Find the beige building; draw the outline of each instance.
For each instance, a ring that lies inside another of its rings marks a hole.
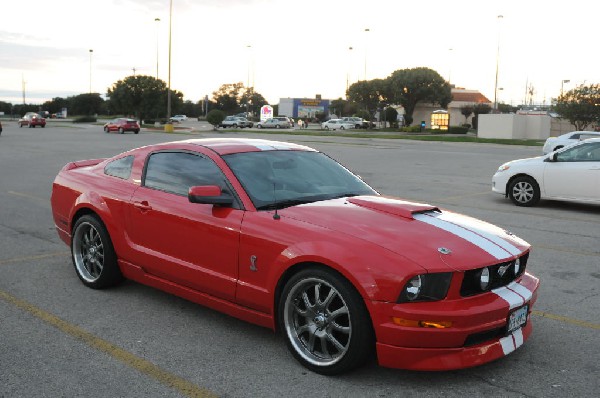
[[[462,106],[484,103],[492,107],[492,102],[477,90],[467,90],[463,88],[452,88],[452,101],[445,110],[438,105],[422,103],[417,104],[413,116],[413,121],[412,125],[420,125],[423,120],[426,128],[431,128],[446,122],[446,126],[459,126],[463,124],[468,124],[472,125],[472,119],[474,115],[469,116],[466,120],[460,110]],[[400,114],[404,114],[403,108],[399,108],[398,111]]]

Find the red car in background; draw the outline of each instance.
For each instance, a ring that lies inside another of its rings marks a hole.
[[[54,180],[51,198],[52,213],[59,237],[71,248],[73,265],[81,282],[90,288],[99,289],[116,285],[126,278],[158,288],[264,327],[281,331],[292,355],[309,370],[328,375],[343,373],[359,366],[376,353],[379,364],[388,367],[421,370],[450,370],[480,365],[508,355],[522,346],[532,333],[531,315],[540,281],[528,271],[530,244],[498,226],[429,205],[383,196],[326,154],[298,144],[264,140],[219,138],[197,139],[144,146],[109,158],[75,161],[65,165]]]
[[[40,126],[44,128],[46,124],[46,119],[42,117],[38,114],[34,112],[28,112],[18,121],[19,127],[27,126],[30,128],[35,128],[36,126]]]
[[[138,134],[140,130],[140,125],[137,120],[129,118],[118,118],[109,122],[104,125],[104,132],[108,133],[113,131],[117,131],[122,134],[127,131],[131,131],[135,134]]]

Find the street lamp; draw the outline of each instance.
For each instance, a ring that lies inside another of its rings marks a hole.
[[[448,81],[449,85],[451,82],[452,64],[452,54],[453,48],[449,48],[449,68]]]
[[[155,18],[154,21],[157,22],[156,27],[157,25],[156,34],[156,78],[158,81],[159,75],[159,26],[160,18]]]
[[[168,85],[167,108],[167,121],[165,125],[165,132],[170,133],[174,132],[173,126],[170,120],[171,114],[171,48],[172,40],[171,36],[172,28],[172,6],[173,2],[170,0],[169,17],[169,34],[168,57]]]
[[[568,79],[566,79],[561,81],[561,89],[560,94],[562,97],[563,93],[563,87],[564,83],[570,83],[570,80]]]
[[[495,78],[494,99],[494,109],[497,110],[497,103],[498,81],[498,77],[499,61],[500,39],[500,22],[503,18],[503,15],[499,15],[497,16],[498,22],[498,30],[497,47],[496,68]]]
[[[92,57],[93,49],[89,49],[89,92],[91,95],[92,91]]]
[[[346,82],[346,98],[349,87],[349,81],[350,71],[352,63],[352,53],[353,47],[351,46],[348,47],[349,53],[348,66]]]
[[[365,34],[365,50],[364,69],[364,79],[366,82],[367,78],[367,43],[368,41],[367,36],[366,34],[371,31],[370,30],[369,28],[365,28],[364,30]]]
[[[248,117],[249,108],[250,96],[250,75],[251,55],[251,50],[252,46],[250,45],[245,46],[248,50],[248,55],[247,76],[247,83],[246,92],[248,93],[246,97],[246,117]]]

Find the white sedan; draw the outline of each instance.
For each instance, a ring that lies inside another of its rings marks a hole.
[[[541,199],[547,199],[593,203],[600,203],[600,138],[593,138],[580,142],[543,156],[512,161],[501,165],[492,178],[492,191],[510,198],[516,206],[533,206]]]
[[[355,127],[354,124],[355,123],[342,121],[341,119],[331,119],[327,121],[322,123],[321,128],[327,130],[336,130],[338,129],[343,130],[348,129],[352,129]]]
[[[179,123],[184,121],[187,120],[187,116],[185,115],[175,115],[170,118],[170,120],[173,122],[177,122]]]
[[[543,154],[549,153],[583,140],[591,138],[600,138],[600,132],[584,131],[574,131],[555,137],[549,137],[545,142],[543,149]]]

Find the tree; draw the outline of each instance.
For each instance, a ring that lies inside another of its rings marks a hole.
[[[348,103],[349,102],[341,98],[339,98],[335,100],[332,100],[329,108],[330,112],[330,114],[334,114],[340,117],[344,116],[344,111]]]
[[[168,89],[164,81],[151,76],[141,75],[129,76],[124,79],[114,83],[112,87],[108,89],[107,95],[109,98],[109,108],[114,114],[133,115],[140,120],[147,118],[154,118],[166,114],[167,107]],[[183,102],[183,94],[177,91],[171,90],[171,107],[173,113],[177,113],[181,107]]]
[[[75,115],[85,115],[89,116],[99,114],[104,108],[105,110],[104,103],[105,101],[101,98],[99,93],[87,93],[67,98],[69,99],[68,112]]]
[[[474,106],[472,105],[463,105],[465,106],[461,106],[460,109],[461,114],[465,117],[465,124],[469,123],[468,122],[468,119],[474,111]]]
[[[212,109],[214,110],[209,111],[206,117],[207,122],[213,125],[214,130],[217,130],[218,127],[225,118],[225,114],[223,111],[216,109]]]
[[[478,124],[478,116],[481,114],[486,114],[490,113],[492,109],[490,105],[486,103],[476,103],[473,108],[473,112],[475,115],[472,120],[473,122],[473,128],[477,130]]]
[[[348,88],[347,96],[349,100],[359,104],[359,107],[365,110],[369,116],[366,120],[371,120],[377,109],[381,107],[383,103],[388,103],[386,93],[386,82],[380,78],[368,81],[360,81],[353,84]]]
[[[385,110],[384,114],[385,118],[385,122],[389,122],[391,127],[397,127],[398,123],[398,113],[396,109],[392,107],[386,107]]]
[[[240,111],[240,102],[242,95],[242,91],[244,91],[244,87],[243,83],[239,82],[240,83],[228,84],[224,84],[216,91],[212,93],[214,102],[216,103],[216,107],[224,112],[228,114],[236,113]]]
[[[239,105],[245,112],[246,110],[254,115],[260,114],[260,109],[263,105],[267,105],[268,103],[264,97],[259,93],[255,92],[253,87],[245,89],[243,94],[241,96]]]
[[[423,102],[437,104],[445,110],[452,99],[450,84],[446,81],[434,70],[424,67],[417,68],[398,70],[393,72],[386,80],[387,96],[389,103],[400,105],[404,108],[405,113],[404,117],[407,125],[412,124],[414,110],[419,102]]]
[[[592,84],[588,86],[581,85],[559,96],[556,104],[554,110],[559,114],[561,118],[567,120],[579,131],[585,130],[589,125],[600,122],[600,85],[596,84]]]

